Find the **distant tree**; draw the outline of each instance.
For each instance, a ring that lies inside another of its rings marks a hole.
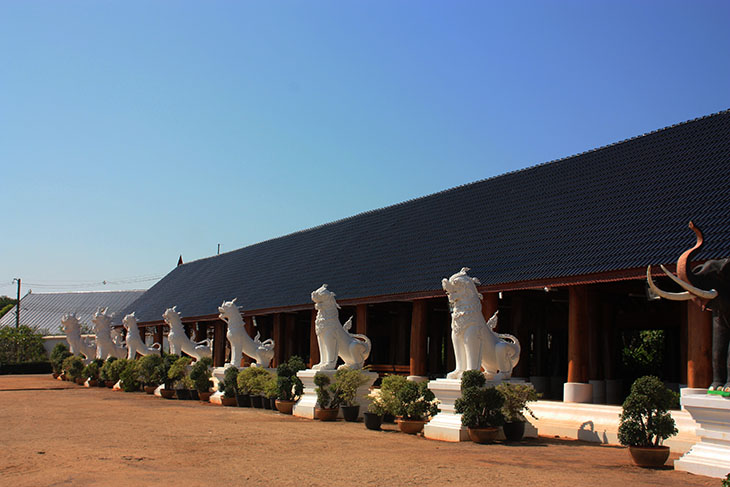
[[[47,361],[48,357],[43,345],[42,335],[27,326],[24,325],[17,328],[13,326],[7,326],[0,328],[0,364],[16,363],[40,361]]]
[[[0,307],[0,318],[6,314],[8,312],[14,307],[14,304],[10,303],[2,307]]]

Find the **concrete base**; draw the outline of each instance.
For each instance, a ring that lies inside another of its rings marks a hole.
[[[564,402],[569,403],[593,403],[593,389],[591,384],[581,383],[576,383],[566,382],[563,387],[563,394]]]
[[[429,380],[428,377],[424,376],[411,375],[407,376],[407,381],[417,382],[415,383],[425,382]]]
[[[692,446],[690,450],[674,463],[676,470],[717,478],[725,478],[730,471],[730,398],[724,398],[720,396],[696,394],[693,390],[685,393],[686,389],[682,389],[681,404],[699,425],[696,431],[700,441]]]
[[[430,420],[424,427],[424,437],[434,440],[453,442],[469,441],[467,429],[461,423],[461,415],[455,412],[455,402],[461,395],[461,381],[457,379],[438,379],[430,382],[428,386],[433,392],[439,402],[439,413]],[[526,423],[525,437],[537,437],[537,429]],[[492,387],[504,381],[487,381],[487,387]],[[523,379],[515,378],[504,382],[525,383]]]
[[[592,387],[592,404],[606,404],[606,382],[603,380],[590,380],[589,383]]]
[[[315,390],[314,377],[317,372],[321,372],[329,376],[331,381],[334,381],[334,377],[336,370],[319,371],[311,369],[298,371],[297,375],[304,385],[304,393],[298,402],[294,405],[292,413],[295,416],[311,419],[315,418],[315,409],[317,405],[317,396]],[[368,379],[366,383],[358,389],[357,398],[357,402],[360,406],[359,417],[358,419],[362,418],[364,412],[366,412],[369,405],[368,395],[370,391],[370,388],[378,377],[377,373],[363,370],[362,372]],[[341,409],[338,417],[342,417]]]

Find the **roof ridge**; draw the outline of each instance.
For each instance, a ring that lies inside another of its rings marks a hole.
[[[730,108],[697,117],[660,128],[638,135],[570,155],[525,167],[452,187],[433,193],[412,198],[388,205],[364,211],[356,214],[303,229],[243,246],[221,254],[209,256],[183,263],[182,266],[193,263],[212,259],[244,249],[259,246],[277,240],[300,234],[311,232],[319,229],[392,208],[406,205],[415,201],[423,200],[471,186],[515,174],[529,171],[552,164],[561,162],[616,146],[695,122],[725,114],[730,114]]]
[[[71,294],[80,294],[103,293],[110,293],[133,292],[145,292],[145,289],[133,289],[131,290],[110,290],[88,291],[67,291],[45,292],[28,292],[23,298],[28,295],[31,294],[35,296],[38,295],[48,295]]]

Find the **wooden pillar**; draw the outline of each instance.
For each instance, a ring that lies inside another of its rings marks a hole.
[[[272,367],[276,367],[284,361],[285,348],[284,337],[283,322],[281,313],[275,313],[273,317],[273,339],[275,343],[275,353]]]
[[[708,311],[702,311],[700,307],[691,302],[687,302],[687,383],[689,388],[707,388],[712,382],[712,368],[711,364],[712,350],[712,314]]]
[[[367,304],[358,304],[356,307],[356,312],[355,325],[356,333],[360,334],[367,335],[368,322],[367,317]]]
[[[207,337],[207,323],[203,322],[197,322],[194,326],[194,341],[199,342],[205,340]]]
[[[284,342],[286,343],[286,347],[283,354],[283,361],[285,361],[294,354],[294,350],[296,335],[296,315],[288,312],[285,316],[284,333]]]
[[[309,365],[310,369],[315,364],[319,363],[320,359],[319,349],[316,332],[315,323],[317,314],[317,310],[313,309],[311,313],[310,336],[310,356]]]
[[[253,320],[253,316],[245,316],[243,317],[244,323],[244,327],[249,337],[254,338],[256,334],[256,329],[254,326]]]
[[[516,336],[521,346],[520,359],[512,372],[513,377],[525,377],[529,376],[530,341],[530,337],[526,330],[527,329],[526,322],[526,299],[522,296],[518,294],[513,294],[511,302],[512,306],[511,313],[511,333]]]
[[[427,348],[426,305],[426,300],[417,300],[413,302],[411,321],[410,346],[410,375],[415,376],[425,376],[427,372],[426,356]]]
[[[498,293],[496,292],[483,293],[482,308],[482,312],[486,322],[488,321],[498,309]]]
[[[227,340],[226,338],[227,324],[222,321],[216,321],[214,324],[213,356],[213,363],[214,367],[221,367],[225,364],[226,354],[226,344]]]
[[[588,368],[589,364],[588,356],[589,350],[589,296],[588,289],[584,286],[573,286],[569,288],[569,319],[568,342],[568,373],[567,382],[587,383],[589,378]]]

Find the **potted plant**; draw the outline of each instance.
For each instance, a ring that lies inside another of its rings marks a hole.
[[[408,382],[405,377],[396,375],[386,375],[381,382],[379,397],[383,405],[383,422],[388,423],[394,423],[396,415],[399,415],[398,409],[399,405],[396,396],[398,391]]]
[[[339,412],[339,397],[333,389],[329,376],[321,372],[317,372],[314,377],[315,391],[317,395],[317,406],[315,410],[316,417],[322,421],[332,421],[336,420]]]
[[[485,388],[486,380],[484,374],[476,369],[463,372],[461,383],[461,397],[455,401],[455,411],[461,414],[462,425],[466,426],[470,439],[477,443],[487,443],[496,439],[500,427],[504,422],[502,408],[504,404],[504,399],[501,393],[494,387]]]
[[[116,357],[109,357],[102,366],[100,370],[100,379],[105,382],[106,387],[111,388],[114,386],[119,379],[118,374],[119,371],[113,367],[113,363],[117,360]]]
[[[632,384],[630,393],[623,404],[618,433],[619,442],[623,445],[628,446],[632,459],[640,467],[656,467],[664,465],[669,455],[669,447],[663,446],[662,441],[678,433],[674,420],[668,412],[669,408],[676,402],[676,395],[670,390],[655,376],[645,376],[638,379]]]
[[[358,389],[366,383],[367,379],[360,370],[347,368],[341,368],[335,374],[334,379],[333,388],[338,397],[345,421],[352,422],[356,422],[358,418],[360,406],[359,406],[357,394]]]
[[[385,405],[380,395],[375,391],[368,396],[371,402],[368,406],[368,410],[363,413],[364,423],[367,429],[374,430],[380,430],[386,410]]]
[[[187,381],[184,381],[188,374],[187,368],[193,360],[189,357],[179,357],[172,364],[168,372],[168,378],[172,381],[172,385],[175,391],[177,398],[181,400],[186,400],[190,399],[190,395],[188,387]]]
[[[433,392],[427,387],[429,383],[425,382],[416,383],[412,381],[407,381],[397,391],[395,395],[397,422],[401,431],[408,434],[417,434],[422,430],[425,423],[434,415],[438,412]]]
[[[236,397],[236,390],[238,373],[238,369],[234,366],[230,366],[225,371],[223,380],[218,383],[219,391],[223,393],[221,400],[221,404],[224,406],[237,406]]]
[[[81,357],[76,355],[72,355],[63,360],[62,366],[65,374],[70,380],[75,382],[80,385],[83,385],[82,372],[84,368],[84,362]]]
[[[119,376],[121,388],[125,392],[139,392],[141,388],[140,376],[138,362],[133,359],[119,359],[117,362],[124,365],[123,366]]]
[[[97,387],[99,380],[100,368],[103,364],[103,361],[99,359],[95,359],[83,368],[82,373],[82,377],[88,381],[89,387]]]
[[[264,385],[263,400],[265,409],[277,410],[275,403],[278,394],[277,377],[276,373],[269,373],[269,374]]]
[[[265,369],[261,367],[249,367],[250,378],[248,382],[249,393],[251,397],[251,402],[254,408],[264,408],[264,393],[267,381],[271,374]]]
[[[204,357],[196,362],[192,367],[190,374],[190,378],[193,383],[199,399],[204,402],[208,402],[211,394],[210,389],[213,384],[211,380],[212,374],[211,368],[213,363],[211,357]]]
[[[303,384],[296,374],[300,370],[304,370],[306,366],[301,358],[297,356],[292,356],[285,362],[279,365],[277,369],[277,391],[276,409],[285,414],[292,414],[293,408],[303,393]]]
[[[59,378],[63,373],[63,361],[70,356],[72,356],[67,345],[64,343],[57,343],[54,347],[52,351],[50,356],[50,360],[53,372],[53,378]]]
[[[527,402],[532,402],[538,400],[539,395],[533,386],[527,384],[501,383],[496,387],[504,399],[504,403],[502,407],[502,412],[505,422],[503,425],[503,431],[507,441],[519,441],[524,437],[525,424],[527,420],[523,413],[527,411],[533,418],[538,419],[527,405]]]
[[[164,387],[160,389],[160,396],[166,399],[173,399],[175,396],[175,390],[173,389],[174,379],[169,378],[169,372],[173,364],[180,358],[174,354],[166,354],[163,352],[162,360],[155,369],[151,379],[153,383],[158,383],[163,385]]]
[[[153,394],[155,390],[162,382],[158,382],[159,378],[157,371],[164,359],[158,354],[150,354],[142,357],[138,362],[138,366],[139,378],[143,385],[143,389],[148,394]]]

